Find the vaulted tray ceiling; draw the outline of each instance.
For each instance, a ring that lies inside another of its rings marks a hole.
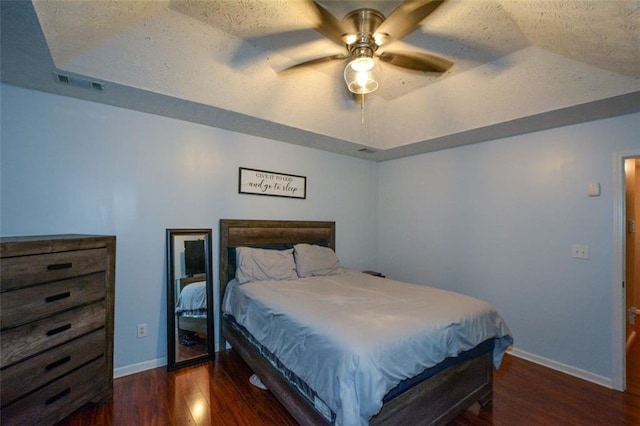
[[[328,64],[324,67],[287,76],[277,72],[298,62],[345,51],[312,29],[306,2],[287,0],[60,1],[2,2],[2,80],[11,84],[167,116],[287,142],[374,160],[383,160],[640,110],[640,39],[638,31],[639,1],[491,0],[449,0],[393,48],[430,52],[454,61],[453,68],[440,77],[384,66],[379,90],[365,97],[364,106],[348,92],[342,78],[343,64]],[[340,19],[353,8],[370,7],[388,15],[400,1],[319,1],[327,10]]]

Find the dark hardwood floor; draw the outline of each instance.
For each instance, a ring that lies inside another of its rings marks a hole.
[[[207,349],[206,335],[204,338],[188,336],[185,340],[177,328],[174,334],[175,338],[174,343],[176,362],[184,361],[207,354],[208,347]],[[187,344],[183,344],[186,340]]]
[[[208,363],[168,373],[164,367],[116,379],[114,383],[114,399],[99,407],[86,406],[62,422],[60,426],[101,425],[292,425],[297,424],[268,391],[262,391],[249,384],[250,369],[234,351],[216,353],[215,360]],[[494,399],[492,404],[482,408],[477,404],[455,420],[451,425],[599,425],[640,425],[640,396],[611,390],[512,356],[507,355],[500,370],[495,373]]]

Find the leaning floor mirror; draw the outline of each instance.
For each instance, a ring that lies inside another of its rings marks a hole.
[[[211,261],[212,229],[167,229],[167,317],[168,369],[170,370],[208,360],[214,352],[213,317],[213,287]]]

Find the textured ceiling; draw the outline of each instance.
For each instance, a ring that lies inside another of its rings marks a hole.
[[[345,49],[314,31],[307,2],[296,0],[272,0],[62,1],[3,1],[1,28],[2,80],[8,83],[157,114],[373,160],[383,160],[640,110],[640,33],[640,1],[616,0],[449,0],[423,21],[419,29],[389,46],[396,51],[422,51],[446,57],[456,64],[440,77],[384,65],[379,90],[365,97],[364,105],[349,94],[342,79],[343,62],[334,62],[313,70],[282,75],[277,72],[297,63],[327,55],[345,53]],[[388,15],[400,1],[320,1],[338,20],[351,10],[367,6]],[[52,75],[60,72],[81,83],[84,79],[102,84],[102,91],[58,83]]]

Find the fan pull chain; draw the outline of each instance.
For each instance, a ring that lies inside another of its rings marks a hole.
[[[365,94],[362,94],[361,97],[361,125],[364,125],[365,121],[364,103]]]

